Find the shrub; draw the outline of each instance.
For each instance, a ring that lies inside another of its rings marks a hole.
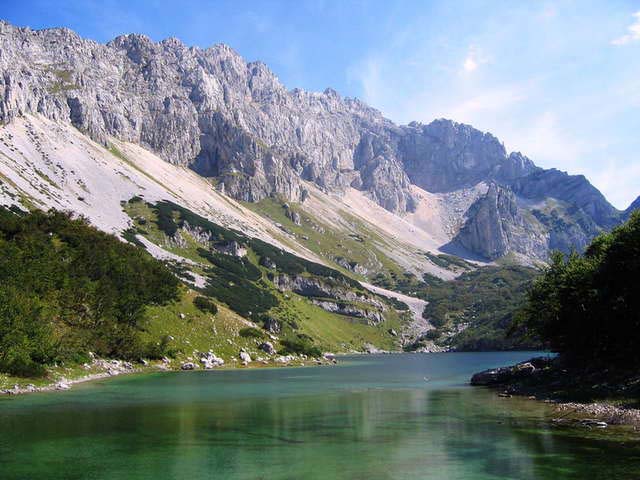
[[[41,373],[44,365],[53,361],[79,359],[90,350],[101,355],[134,359],[144,351],[138,335],[144,326],[146,306],[163,304],[178,298],[178,281],[164,265],[137,247],[121,242],[114,236],[98,231],[82,219],[72,219],[70,215],[54,211],[46,213],[39,211],[18,215],[6,209],[0,209],[0,370],[22,375]]]
[[[215,315],[218,311],[217,307],[211,300],[206,297],[198,296],[193,299],[193,303],[195,307],[204,312],[209,313]]]
[[[246,327],[239,330],[239,335],[244,338],[263,338],[264,336],[264,332],[256,328],[252,327]]]
[[[289,339],[281,340],[282,349],[280,351],[281,354],[303,354],[312,357],[318,357],[322,356],[322,352],[317,346],[313,345],[313,340],[311,337],[304,335],[300,335]]]

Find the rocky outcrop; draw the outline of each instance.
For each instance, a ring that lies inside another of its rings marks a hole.
[[[492,183],[489,187],[486,194],[479,198],[469,209],[466,222],[455,239],[470,251],[480,254],[491,261],[511,252],[519,253],[534,258],[545,258],[547,251],[547,241],[543,231],[534,223],[525,219],[518,206],[514,193],[508,188]]]
[[[631,203],[631,204],[624,212],[624,216],[625,220],[629,218],[634,211],[640,209],[640,195],[639,197],[635,199],[635,201]]]
[[[365,319],[367,323],[373,325],[384,321],[383,313],[386,309],[386,305],[376,297],[362,291],[355,290],[347,285],[336,281],[328,282],[312,276],[291,276],[282,274],[274,277],[273,282],[280,291],[292,291],[302,296],[310,298],[313,303],[329,312]]]
[[[315,299],[311,299],[312,303],[329,312],[352,317],[365,319],[366,323],[369,325],[377,325],[384,321],[384,317],[380,310],[373,308],[366,308],[357,305],[341,302],[336,302],[328,300]]]
[[[372,150],[362,147],[378,136],[388,137],[387,130],[396,128],[375,110],[356,100],[342,98],[332,89],[317,93],[286,89],[262,62],[247,63],[227,45],[216,45],[208,49],[190,48],[173,38],[156,43],[143,35],[123,35],[105,45],[84,39],[65,28],[35,31],[0,22],[0,121],[5,123],[25,113],[38,113],[56,121],[69,122],[98,142],[106,144],[110,137],[137,143],[156,152],[168,162],[190,166],[204,176],[217,176],[219,189],[240,200],[255,201],[276,193],[294,200],[304,200],[300,179],[314,182],[321,188],[338,192],[351,185],[364,189],[377,201],[390,210],[403,211],[412,206],[408,179],[395,155],[383,144]]]
[[[493,179],[503,181],[514,179],[538,170],[531,160],[518,153],[507,154],[503,144],[491,134],[482,132],[468,125],[461,124],[440,118],[427,125],[414,122],[402,128],[402,135],[399,141],[399,148],[404,167],[411,182],[430,192],[446,192],[476,185],[480,182]]]
[[[274,355],[276,352],[275,348],[271,342],[263,342],[257,347],[261,350],[266,353],[270,355]]]
[[[470,380],[470,384],[476,386],[494,386],[508,384],[530,377],[549,366],[553,360],[549,358],[539,357],[512,366],[490,369],[474,374]]]
[[[411,184],[445,196],[475,192],[479,184],[495,183],[500,190],[479,200],[467,211],[455,212],[454,219],[444,218],[446,234],[476,253],[492,259],[511,251],[535,258],[545,258],[550,248],[581,249],[600,231],[611,228],[630,214],[616,211],[584,177],[536,167],[531,160],[518,152],[508,153],[498,138],[469,126],[442,119],[425,124],[396,125],[358,99],[343,98],[330,88],[321,93],[286,89],[262,62],[247,62],[226,44],[204,49],[189,47],[173,37],[156,43],[143,35],[123,35],[104,45],[82,38],[64,27],[37,31],[0,22],[0,124],[33,112],[57,122],[68,122],[96,141],[106,145],[114,138],[138,144],[176,165],[187,166],[206,177],[215,177],[216,188],[237,199],[254,202],[273,195],[301,203],[310,195],[304,181],[312,182],[322,190],[339,194],[349,187],[357,188],[388,210],[401,214],[417,207]],[[559,203],[555,217],[551,209],[525,206],[551,200]],[[300,222],[299,212],[286,210],[293,223]],[[463,214],[466,222],[458,234]],[[506,189],[516,194],[514,201]]]
[[[527,199],[538,200],[548,198],[552,198],[570,205],[578,213],[584,214],[600,228],[610,228],[620,222],[620,214],[590,182],[582,175],[571,175],[556,169],[544,170],[540,169],[528,175],[514,180],[510,184],[513,191],[519,196]]]

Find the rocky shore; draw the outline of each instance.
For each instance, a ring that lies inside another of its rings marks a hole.
[[[276,355],[273,347],[269,342],[265,342],[259,347],[267,356],[254,358],[242,348],[238,355],[239,362],[226,362],[212,352],[196,352],[191,356],[181,360],[165,358],[161,360],[152,362],[145,360],[135,364],[122,360],[112,359],[92,358],[91,363],[86,363],[75,370],[57,371],[51,373],[44,384],[25,383],[27,380],[16,383],[10,388],[0,388],[0,395],[17,395],[40,392],[64,391],[71,389],[73,385],[126,374],[168,371],[214,370],[236,368],[292,367],[331,365],[337,364],[336,356],[332,353],[324,353],[322,357],[315,358],[304,355]]]
[[[594,367],[588,368],[567,364],[562,358],[538,357],[510,366],[490,369],[474,374],[470,381],[470,385],[488,387],[497,391],[501,397],[521,396],[554,404],[557,417],[552,420],[555,425],[577,425],[589,428],[605,428],[609,425],[630,425],[640,429],[640,374],[636,371]]]

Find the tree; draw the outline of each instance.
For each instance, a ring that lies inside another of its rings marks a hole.
[[[640,351],[637,347],[640,336],[640,212],[636,211],[626,223],[595,238],[583,255],[573,254],[565,256],[560,253],[554,253],[548,266],[529,291],[526,304],[519,313],[519,322],[531,331],[536,333],[554,350],[575,361],[589,361],[640,364]]]

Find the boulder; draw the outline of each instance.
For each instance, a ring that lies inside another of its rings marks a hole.
[[[476,386],[484,386],[499,385],[526,378],[533,375],[538,370],[531,361],[526,361],[513,366],[490,369],[474,374],[471,379],[470,384]]]
[[[270,342],[264,342],[259,345],[259,349],[270,355],[272,355],[276,353],[276,351],[272,343]]]
[[[200,361],[203,365],[203,368],[208,369],[212,369],[218,367],[223,366],[225,362],[222,358],[216,356],[213,352],[210,351],[206,353],[200,354]]]
[[[193,370],[197,368],[196,364],[192,362],[186,362],[181,365],[181,370],[185,370],[185,371],[189,370]]]
[[[243,365],[245,361],[247,364],[251,362],[252,360],[250,356],[247,352],[242,351],[239,353],[239,357],[240,359],[243,363]]]

